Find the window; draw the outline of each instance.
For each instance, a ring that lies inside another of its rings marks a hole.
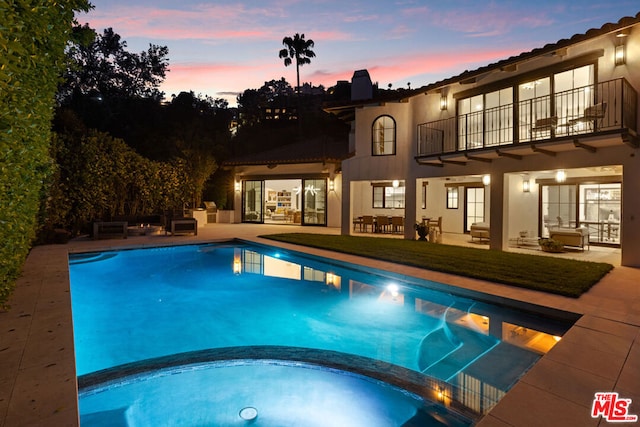
[[[373,123],[372,130],[372,155],[376,156],[383,155],[395,155],[395,120],[391,117],[386,115],[378,117]]]
[[[376,183],[378,184],[373,184],[373,208],[404,208],[405,204],[405,188],[402,184],[395,187],[392,185]]]
[[[446,203],[447,209],[458,209],[458,187],[447,187],[447,201]]]

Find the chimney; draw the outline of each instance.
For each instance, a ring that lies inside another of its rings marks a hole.
[[[373,98],[373,87],[371,79],[367,70],[366,69],[355,71],[352,78],[351,93],[351,101],[360,100],[365,100]]]

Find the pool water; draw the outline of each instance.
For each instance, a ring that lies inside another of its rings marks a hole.
[[[454,402],[472,413],[485,414],[559,338],[571,323],[522,312],[454,295],[453,290],[436,283],[400,277],[381,271],[365,271],[360,267],[260,245],[230,242],[221,244],[192,245],[70,255],[70,274],[77,373],[80,379],[105,371],[113,372],[131,363],[212,349],[281,347],[332,351],[337,354],[375,361],[435,380],[434,400],[445,405]],[[106,390],[84,394],[80,388],[80,408],[83,425],[96,425],[87,414],[104,414],[135,413],[135,404],[106,399],[101,409],[95,404],[97,395],[107,396]],[[113,390],[159,380],[149,371],[144,382],[141,377],[121,379]],[[292,387],[310,380],[282,373]],[[239,383],[246,384],[254,375],[244,373]],[[228,369],[217,366],[203,371],[219,373]],[[129,419],[124,425],[160,425],[153,422],[136,424]],[[395,423],[380,425],[401,425],[408,420],[400,416]],[[191,409],[190,416],[205,412]],[[305,369],[305,374],[321,371]],[[238,415],[237,402],[232,412]],[[190,425],[227,425],[194,423]],[[383,387],[382,396],[390,392]]]

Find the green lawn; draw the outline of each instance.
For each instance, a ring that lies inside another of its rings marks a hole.
[[[356,255],[443,272],[572,297],[578,297],[596,283],[614,267],[610,264],[569,260],[561,258],[479,249],[418,241],[369,237],[296,233],[284,233],[259,236],[269,239]]]

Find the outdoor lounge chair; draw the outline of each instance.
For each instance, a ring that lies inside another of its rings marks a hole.
[[[545,118],[537,119],[534,125],[531,129],[532,134],[536,134],[540,132],[549,132],[557,127],[558,121],[558,116],[552,116]]]
[[[470,228],[470,232],[472,240],[475,238],[479,239],[482,242],[483,239],[489,241],[490,233],[489,223],[479,222],[481,223],[476,223],[472,224]]]
[[[566,246],[572,246],[581,248],[584,252],[585,244],[586,244],[588,250],[590,242],[589,239],[589,230],[585,227],[580,227],[576,228],[557,228],[549,231],[550,240],[551,239],[561,242]]]
[[[606,113],[607,103],[599,103],[588,107],[584,111],[584,115],[580,117],[570,120],[569,124],[573,125],[581,123],[590,123],[596,125],[596,129],[600,127],[597,122],[602,120],[605,116]]]

